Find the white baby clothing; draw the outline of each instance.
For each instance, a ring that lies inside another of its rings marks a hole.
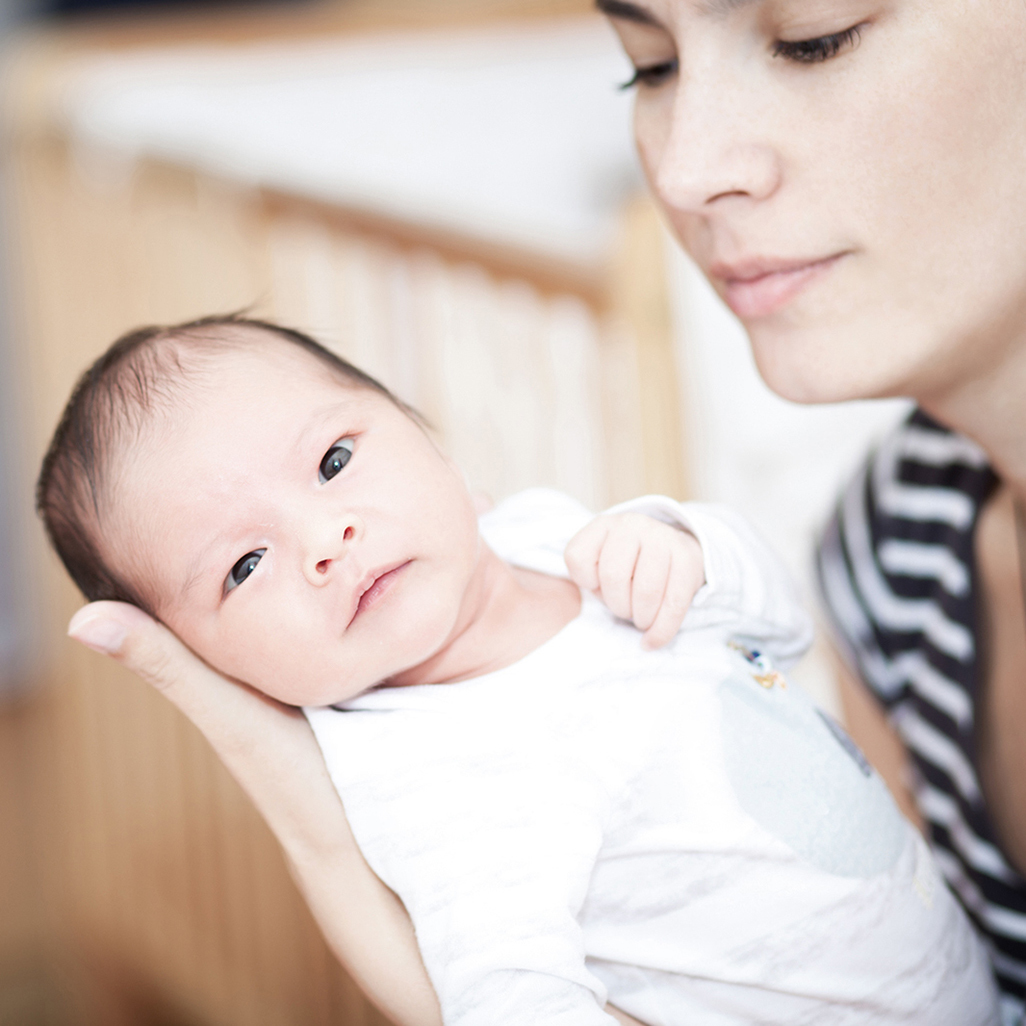
[[[844,1024],[962,1026],[996,1025],[996,997],[983,949],[939,877],[923,841],[897,812],[883,784],[845,734],[778,672],[809,644],[810,626],[773,559],[739,517],[722,510],[652,496],[622,506],[692,530],[703,547],[707,578],[674,642],[654,653],[640,648],[641,633],[585,594],[580,615],[552,639],[511,667],[462,683],[374,689],[339,708],[306,710],[364,856],[407,907],[447,1026],[612,1026],[606,1000],[651,1026],[840,1026]],[[563,547],[592,515],[559,493],[535,490],[514,497],[481,519],[482,535],[510,563],[566,577]]]

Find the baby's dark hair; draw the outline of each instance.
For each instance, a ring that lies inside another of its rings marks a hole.
[[[36,507],[53,547],[84,596],[91,601],[104,599],[130,602],[155,615],[149,597],[106,563],[98,545],[104,502],[111,502],[111,458],[137,436],[156,410],[168,407],[190,375],[189,359],[216,359],[221,352],[242,350],[259,339],[294,345],[309,353],[345,382],[378,392],[407,413],[417,416],[383,385],[302,332],[267,321],[231,314],[206,317],[174,325],[141,327],[122,336],[81,375],[69,399],[43,461],[36,488]]]

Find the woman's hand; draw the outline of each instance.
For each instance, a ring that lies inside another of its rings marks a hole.
[[[119,661],[164,694],[198,727],[258,809],[283,847],[295,879],[333,951],[371,1000],[400,1026],[442,1026],[436,995],[425,972],[406,911],[394,894],[373,874],[359,851],[309,725],[299,709],[285,706],[212,670],[165,628],[132,605],[99,601],[80,609],[69,624],[69,634],[80,642]]]
[[[333,952],[372,1001],[400,1026],[443,1026],[438,1001],[420,957],[411,922],[401,902],[372,872],[359,850],[308,723],[299,710],[280,703],[211,669],[166,629],[131,604],[97,601],[78,611],[69,623],[69,635],[92,649],[111,656],[163,693],[204,735],[267,822],[284,849],[294,877]],[[606,1008],[620,1023],[643,1026],[616,1009]]]

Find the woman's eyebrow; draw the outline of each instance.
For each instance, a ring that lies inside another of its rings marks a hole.
[[[659,21],[647,10],[626,0],[596,0],[596,8],[609,17],[657,27],[662,27]]]
[[[610,17],[659,28],[664,26],[646,9],[627,0],[596,0],[596,6],[598,10]],[[739,9],[761,1],[759,0],[703,0],[700,6],[708,13],[718,15],[727,15]]]
[[[705,0],[703,7],[711,13],[721,15],[727,15],[739,9],[761,2],[761,0]]]

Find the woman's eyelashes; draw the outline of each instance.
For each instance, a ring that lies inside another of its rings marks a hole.
[[[634,73],[630,79],[619,86],[620,90],[627,90],[640,86],[650,88],[658,87],[668,81],[676,75],[678,68],[678,62],[675,57],[661,62],[641,67],[635,67]]]
[[[251,575],[262,557],[266,552],[265,547],[248,553],[236,562],[231,569],[224,583],[224,593],[226,594],[236,588]]]
[[[354,449],[355,439],[350,437],[345,437],[335,442],[329,449],[320,462],[318,470],[320,483],[325,483],[337,475],[347,464],[351,458]]]
[[[773,56],[797,63],[811,64],[824,62],[836,56],[843,51],[853,49],[859,42],[863,25],[859,24],[842,31],[807,40],[789,41],[778,40],[773,47]]]
[[[772,46],[772,55],[798,64],[812,64],[825,62],[858,45],[864,25],[860,23],[842,31],[804,40],[776,40]],[[619,87],[624,90],[640,87],[647,88],[657,88],[674,78],[678,74],[679,64],[677,57],[644,66],[636,66],[632,77]]]

